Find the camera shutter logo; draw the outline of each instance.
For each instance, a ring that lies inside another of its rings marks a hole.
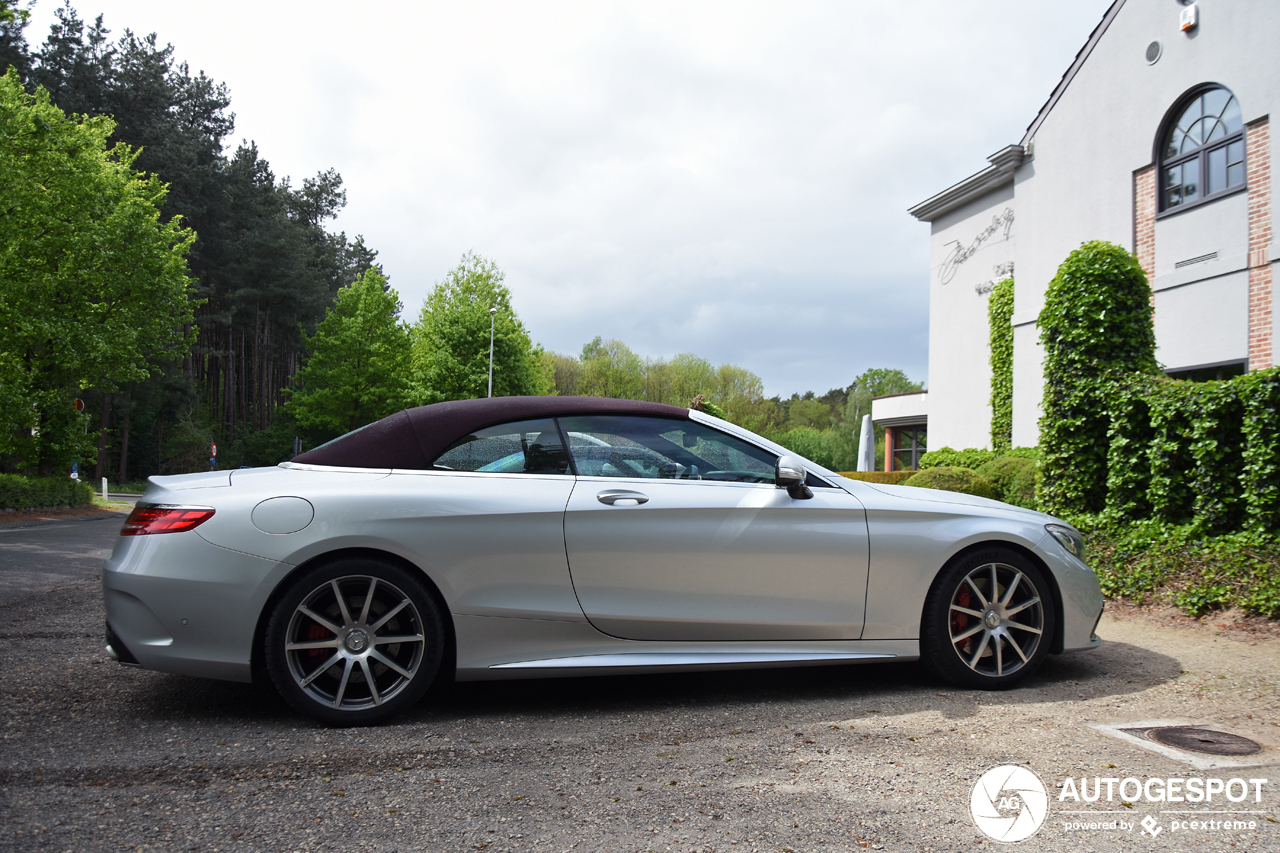
[[[1032,836],[1040,829],[1048,814],[1048,794],[1044,784],[1034,772],[1024,767],[1004,765],[990,769],[979,778],[972,791],[970,806],[971,814],[976,825],[985,835],[998,842],[1020,842]]]

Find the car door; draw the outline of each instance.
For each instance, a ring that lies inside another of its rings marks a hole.
[[[389,503],[381,508],[380,517],[364,525],[366,531],[384,530],[386,538],[407,544],[431,570],[455,614],[583,621],[583,617],[573,592],[563,544],[563,511],[574,483],[558,430],[551,417],[511,422],[476,430],[453,443],[433,461],[431,470],[396,472]]]
[[[769,452],[697,422],[656,417],[594,415],[559,418],[577,474],[565,517],[565,539],[573,585],[585,615],[601,631],[621,638],[656,641],[754,641],[859,639],[863,623],[869,554],[865,513],[859,502],[844,490],[819,485],[808,500],[796,499],[773,484],[775,457]]]

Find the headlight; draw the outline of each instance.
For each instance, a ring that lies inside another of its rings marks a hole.
[[[1064,548],[1082,561],[1085,559],[1085,543],[1082,535],[1075,529],[1065,525],[1055,524],[1047,524],[1046,529]]]

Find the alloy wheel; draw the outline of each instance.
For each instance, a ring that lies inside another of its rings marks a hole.
[[[982,676],[1003,677],[1018,672],[1032,660],[1044,638],[1045,624],[1044,596],[1028,574],[1009,564],[993,562],[981,565],[964,575],[951,597],[947,621],[950,642],[961,661],[972,671]]]
[[[293,611],[285,636],[285,655],[293,681],[311,700],[338,711],[359,711],[378,707],[393,699],[412,682],[423,662],[426,643],[422,618],[412,599],[396,586],[383,579],[371,576],[353,575],[330,579],[310,592]]]

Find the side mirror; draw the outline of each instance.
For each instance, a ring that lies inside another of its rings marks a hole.
[[[791,497],[798,500],[809,499],[813,497],[813,493],[806,483],[807,473],[803,466],[797,458],[790,456],[782,456],[777,461],[775,469],[775,483],[778,489],[786,489]]]

